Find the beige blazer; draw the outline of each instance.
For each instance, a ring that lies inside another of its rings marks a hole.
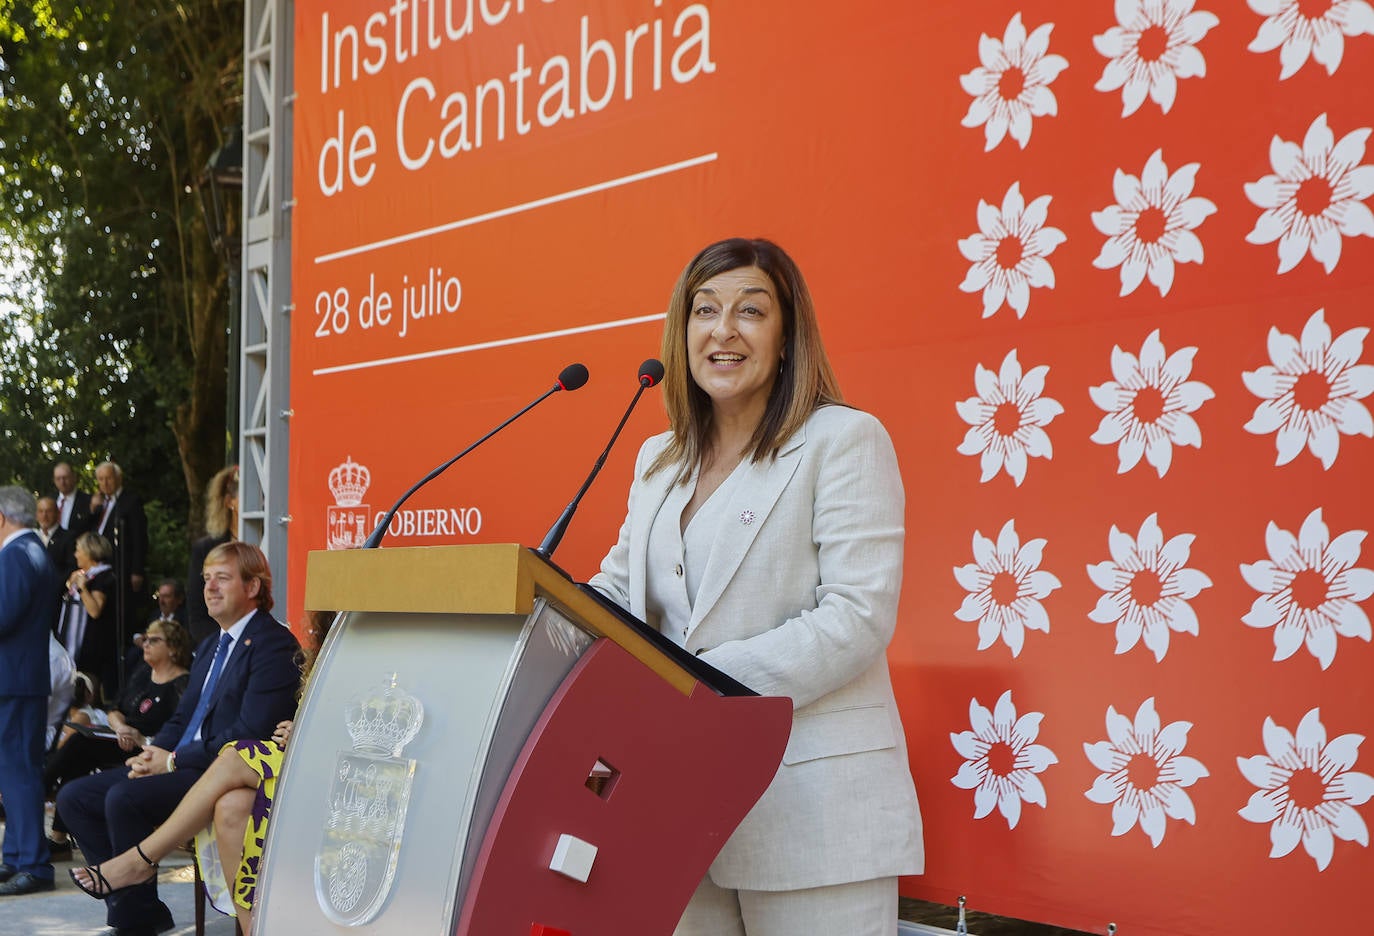
[[[894,629],[903,566],[904,492],[891,440],[876,417],[844,406],[819,408],[773,459],[749,466],[732,491],[703,576],[688,629],[686,649],[762,694],[791,697],[795,708],[791,736],[778,775],[711,865],[710,878],[722,887],[758,890],[789,890],[923,872],[924,862],[920,815],[885,654]],[[670,469],[646,479],[643,474],[670,438],[667,433],[649,439],[639,451],[626,520],[592,584],[637,616],[644,618],[649,530],[674,480]],[[729,783],[729,765],[721,765],[720,782]],[[676,574],[668,567],[652,574]]]

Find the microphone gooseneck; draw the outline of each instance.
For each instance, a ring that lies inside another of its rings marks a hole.
[[[415,492],[441,474],[463,457],[552,395],[560,391],[574,391],[584,386],[589,378],[589,371],[581,362],[565,366],[559,373],[554,385],[534,400],[450,459],[438,466],[410,487],[383,515],[379,523],[360,548],[367,549],[378,547],[396,513]]]
[[[585,481],[546,535],[535,552],[548,561],[561,541],[581,500],[598,474],[644,390],[655,385],[663,379],[664,367],[660,361],[651,358],[643,362],[638,369],[638,388],[605,447]]]

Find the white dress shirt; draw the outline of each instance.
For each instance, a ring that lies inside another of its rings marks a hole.
[[[258,612],[256,606],[227,630],[231,640],[227,648],[220,666],[221,676],[229,662],[242,634],[251,618]],[[213,669],[213,664],[207,673],[201,688],[202,693]],[[199,726],[192,740],[201,740],[201,729]],[[219,639],[217,635],[215,639],[217,646]]]

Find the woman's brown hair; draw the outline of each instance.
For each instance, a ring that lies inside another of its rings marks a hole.
[[[730,238],[705,247],[687,265],[674,287],[666,317],[661,353],[665,368],[663,392],[673,437],[649,468],[647,475],[675,465],[681,482],[709,451],[713,415],[710,397],[693,381],[688,363],[687,330],[696,292],[711,278],[732,270],[757,266],[772,281],[783,316],[784,358],[763,416],[750,441],[751,460],[757,462],[773,456],[819,406],[843,403],[842,395],[823,346],[812,300],[804,279],[795,262],[779,246],[765,239]]]
[[[184,669],[189,669],[192,661],[192,648],[188,632],[176,621],[155,620],[149,623],[147,630],[150,634],[155,627],[164,639],[172,662],[177,666]]]
[[[205,527],[208,534],[217,538],[227,534],[236,535],[236,530],[230,529],[235,520],[226,501],[230,497],[237,497],[239,484],[239,470],[237,465],[232,465],[222,469],[213,476],[207,485],[205,495]]]

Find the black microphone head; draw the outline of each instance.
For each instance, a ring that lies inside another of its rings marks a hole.
[[[661,361],[652,358],[644,361],[639,368],[639,382],[646,387],[656,386],[663,378],[665,371],[664,366]]]
[[[589,372],[586,366],[580,363],[574,363],[565,367],[558,375],[557,382],[560,389],[567,391],[573,391],[579,389],[586,384],[589,378]]]

